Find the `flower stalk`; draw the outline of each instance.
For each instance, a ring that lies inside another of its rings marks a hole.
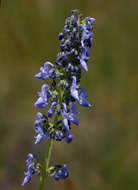
[[[52,149],[53,145],[53,140],[52,138],[49,142],[48,149],[45,160],[44,159],[44,163],[42,169],[42,175],[40,177],[40,182],[38,190],[43,190],[44,184],[46,179],[47,169],[48,169],[51,156]]]
[[[67,143],[71,143],[73,139],[73,135],[71,133],[72,125],[80,125],[78,118],[78,114],[76,104],[86,107],[91,107],[91,104],[88,102],[85,88],[81,88],[80,84],[82,76],[82,70],[88,71],[87,63],[90,57],[90,53],[89,50],[92,46],[93,36],[92,32],[95,19],[89,17],[83,18],[78,10],[72,10],[72,14],[71,17],[67,18],[63,30],[58,37],[60,41],[60,51],[57,56],[55,63],[52,63],[48,61],[44,63],[44,66],[40,68],[40,72],[34,76],[44,81],[49,80],[48,84],[43,84],[39,93],[38,91],[38,98],[34,105],[34,106],[38,108],[43,109],[48,107],[47,113],[37,112],[35,124],[35,131],[37,134],[35,137],[35,144],[39,144],[41,141],[46,140],[49,142],[48,151],[42,167],[39,163],[36,157],[32,154],[28,154],[27,161],[27,172],[25,172],[25,177],[22,184],[23,186],[28,183],[29,183],[34,173],[35,174],[40,175],[40,181],[39,190],[43,190],[44,185],[47,174],[48,174],[56,180],[68,178],[68,167],[64,164],[60,164],[53,166],[49,167],[49,165],[53,143],[53,141],[61,141],[65,139]]]

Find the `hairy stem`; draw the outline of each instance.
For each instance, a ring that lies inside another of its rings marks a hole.
[[[49,168],[49,163],[51,155],[53,143],[53,139],[51,139],[48,146],[48,151],[46,155],[46,158],[45,158],[42,170],[42,174],[40,178],[40,182],[38,190],[43,190],[46,177],[48,166]]]

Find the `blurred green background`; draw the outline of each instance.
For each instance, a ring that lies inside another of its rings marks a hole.
[[[96,22],[94,32],[94,44],[91,53],[91,58],[88,63],[89,73],[83,72],[82,86],[86,87],[90,102],[94,104],[92,109],[79,108],[80,112],[79,118],[81,123],[80,127],[75,127],[71,130],[74,135],[74,139],[71,144],[61,143],[55,143],[52,155],[52,164],[65,163],[69,166],[70,172],[70,176],[66,181],[55,182],[52,178],[48,178],[45,190],[134,190],[138,190],[138,107],[138,52],[137,44],[138,26],[137,22],[138,14],[138,0],[84,0],[2,0],[2,4],[0,10],[0,82],[1,80],[0,92],[0,190],[36,190],[39,181],[38,177],[33,176],[31,183],[23,188],[20,185],[24,177],[26,155],[30,152],[40,155],[40,160],[42,160],[47,149],[47,141],[37,145],[33,144],[35,134],[33,126],[37,110],[33,105],[37,98],[37,93],[40,89],[42,82],[34,78],[34,74],[38,73],[41,65],[46,61],[54,62],[59,49],[58,33],[61,32],[64,25],[65,18],[70,15],[70,11],[75,8],[79,9],[84,16],[90,16],[96,18]]]

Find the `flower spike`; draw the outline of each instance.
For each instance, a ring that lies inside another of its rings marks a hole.
[[[92,32],[95,21],[95,19],[89,17],[83,18],[81,14],[78,10],[72,10],[72,15],[66,19],[62,32],[59,33],[58,38],[60,42],[60,51],[57,56],[54,64],[48,61],[40,68],[40,72],[34,76],[44,81],[48,82],[48,84],[43,84],[41,88],[41,92],[38,93],[38,98],[34,104],[35,108],[48,108],[47,112],[42,113],[38,112],[36,117],[35,126],[35,130],[36,134],[34,143],[38,144],[42,142],[49,142],[48,151],[42,168],[33,154],[29,153],[26,162],[27,168],[27,172],[25,172],[25,177],[22,184],[23,186],[28,183],[29,183],[33,175],[34,174],[41,175],[39,190],[42,190],[44,186],[44,181],[46,176],[46,172],[56,180],[68,178],[68,167],[65,165],[56,165],[49,168],[49,164],[53,143],[53,141],[62,141],[64,138],[67,143],[72,142],[73,138],[71,131],[73,124],[78,126],[80,123],[78,119],[77,104],[81,106],[88,107],[92,106],[87,99],[86,90],[80,86],[82,75],[82,70],[88,71],[87,63],[90,58],[90,54],[89,50],[92,46],[93,42],[93,32]]]

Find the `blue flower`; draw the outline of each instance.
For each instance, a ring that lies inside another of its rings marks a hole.
[[[86,26],[82,27],[82,34],[81,41],[82,47],[89,47],[89,49],[92,45],[93,35],[93,33],[86,29]]]
[[[84,88],[80,88],[79,87],[76,83],[76,77],[75,76],[71,77],[73,78],[73,81],[71,87],[71,94],[74,99],[78,101],[81,106],[89,107],[92,105],[90,104],[89,103],[86,99],[88,96],[86,94],[86,90]],[[79,91],[80,89],[81,89],[80,94]]]
[[[75,123],[73,124],[79,125],[79,120],[78,122],[77,115],[78,113],[76,111],[76,105],[74,103],[70,103],[71,106],[72,104],[72,106],[69,112],[67,111],[67,107],[65,103],[61,103],[63,104],[62,120],[62,122],[64,125],[66,140],[69,144],[72,140],[73,138],[73,137],[70,133],[70,122]]]
[[[72,106],[69,113],[69,120],[73,123],[77,125],[81,125],[80,124],[77,118],[78,112],[76,110],[76,105],[75,104],[71,102],[70,105],[72,105]]]
[[[48,117],[52,117],[54,113],[55,109],[55,106],[58,104],[56,102],[52,102],[52,103],[49,110],[48,111]]]
[[[74,40],[76,38],[77,30],[76,28],[73,28],[72,32],[70,36],[71,40]]]
[[[31,181],[32,175],[28,175],[26,176],[25,177],[23,183],[22,181],[22,186],[26,185],[27,184]]]
[[[65,130],[65,134],[67,143],[70,143],[72,141],[73,137],[74,136],[70,135],[70,123],[68,119],[67,108],[65,103],[63,103],[63,107],[62,118],[62,122],[64,126],[63,129]]]
[[[79,85],[77,85],[76,78],[75,76],[72,76],[73,81],[72,82],[71,89],[70,87],[71,93],[71,94],[74,99],[79,101],[79,96],[78,92],[79,88]]]
[[[86,90],[83,88],[81,88],[81,91],[79,95],[79,103],[81,106],[90,107],[91,107],[91,104],[85,99],[89,96],[86,95]]]
[[[71,107],[69,112],[67,111],[67,107],[65,103],[61,103],[63,104],[63,110],[62,114],[63,120],[66,119],[71,122],[77,125],[79,125],[79,122],[77,118],[78,112],[76,112],[76,105],[74,103],[70,102],[70,105],[73,107]],[[68,125],[66,123],[68,122],[64,121],[62,122],[66,125],[64,126]]]
[[[46,118],[45,120],[44,115],[39,112],[37,114],[37,118],[35,122],[35,132],[39,134],[35,137],[36,139],[35,144],[41,143],[40,142],[44,139],[45,139],[49,140],[50,138],[50,134],[49,134],[44,126],[45,123],[46,125]]]
[[[35,77],[43,80],[47,79],[51,77],[51,78],[55,78],[56,77],[55,74],[55,70],[54,69],[50,69],[49,66],[54,67],[54,65],[50,62],[46,62],[45,64],[44,62],[44,67],[41,67],[40,70],[41,72],[35,75]]]
[[[65,35],[69,33],[70,31],[70,30],[68,25],[65,25],[63,29],[63,34]]]
[[[42,84],[41,92],[38,93],[39,97],[40,96],[37,101],[36,101],[34,105],[39,108],[43,108],[47,107],[48,103],[48,99],[50,94],[49,90],[50,88],[50,86],[46,84],[44,84],[43,86]]]
[[[68,177],[68,167],[65,165],[56,165],[54,169],[55,170],[54,173],[51,174],[51,175],[55,180],[64,179]]]
[[[56,130],[55,135],[55,140],[60,141],[64,138],[64,135],[62,131],[60,131]]]
[[[56,64],[59,65],[60,65],[64,66],[68,63],[69,59],[65,53],[66,52],[61,52],[57,54]],[[64,46],[64,44],[60,44],[63,46]]]
[[[92,30],[93,28],[93,26],[96,20],[95,18],[86,17],[85,19],[86,23],[86,26],[88,30]]]
[[[32,155],[34,154],[29,153],[27,157],[26,164],[27,162],[27,172],[23,173],[25,174],[25,177],[22,183],[22,187],[23,186],[29,183],[32,178],[32,176],[35,172],[38,176],[40,174],[40,170],[39,167],[36,166],[38,165],[37,162],[36,158]]]
[[[83,49],[80,59],[80,63],[83,69],[87,71],[88,71],[87,64],[86,64],[89,58],[89,53],[88,53],[86,48],[83,48]]]
[[[76,15],[81,16],[81,14],[79,10],[75,9],[74,8],[71,12],[73,13],[71,14],[78,14]]]
[[[63,33],[59,33],[58,39],[61,40],[64,38],[64,34]]]
[[[77,20],[75,16],[73,14],[71,17],[72,25],[75,26],[77,25]]]

